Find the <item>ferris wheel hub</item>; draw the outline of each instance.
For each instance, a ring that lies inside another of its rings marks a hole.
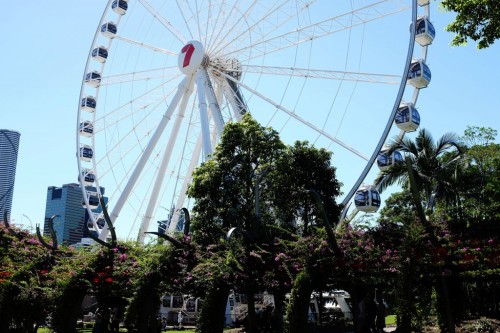
[[[181,72],[186,75],[190,75],[195,73],[202,64],[204,57],[204,49],[203,44],[199,41],[195,40],[191,40],[184,45],[179,54],[178,61],[178,66]]]

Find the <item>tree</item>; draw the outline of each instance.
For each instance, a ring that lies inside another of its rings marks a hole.
[[[433,272],[431,257],[424,226],[419,222],[419,218],[415,211],[412,196],[408,189],[402,192],[394,193],[386,200],[384,207],[381,211],[379,220],[380,224],[376,231],[383,232],[383,238],[379,241],[384,243],[392,242],[392,252],[398,252],[398,257],[394,256],[392,263],[397,271],[395,286],[395,307],[398,320],[398,331],[405,332],[421,331],[425,318],[429,315],[431,299]]]
[[[441,247],[435,225],[428,220],[428,216],[433,213],[436,199],[446,203],[456,203],[456,172],[459,161],[463,154],[458,142],[456,135],[448,133],[444,135],[434,143],[431,135],[426,129],[421,129],[414,141],[405,137],[401,142],[397,141],[390,144],[389,153],[396,149],[405,154],[405,163],[399,163],[380,173],[375,182],[382,189],[397,182],[401,184],[410,185],[414,206],[419,215],[419,219],[428,235],[429,246],[436,250]],[[444,274],[443,270],[455,269],[447,256],[443,267],[436,267],[434,274],[436,278],[435,287],[438,298],[438,312],[440,316],[440,326],[443,331],[454,332],[454,327],[457,314],[457,310],[452,308],[450,285],[456,286],[457,279],[456,272]],[[426,198],[427,217],[423,212],[422,205],[419,198],[422,192]]]
[[[450,133],[445,134],[434,143],[432,135],[426,129],[421,129],[414,141],[410,138],[406,137],[401,141],[393,141],[390,145],[388,153],[397,150],[406,155],[410,160],[418,191],[424,194],[427,201],[425,205],[429,213],[433,211],[435,198],[454,199],[454,185],[452,177],[459,159],[463,153],[459,145],[457,135]],[[380,191],[382,191],[391,185],[396,184],[408,186],[409,182],[409,176],[407,168],[404,163],[398,163],[387,170],[381,171],[375,180],[375,184],[379,186]],[[454,148],[450,154],[446,154],[453,148]]]
[[[500,36],[500,9],[496,0],[442,0],[441,5],[445,10],[457,13],[455,20],[446,27],[447,31],[452,32],[456,34],[452,41],[452,45],[457,46],[467,44],[468,39],[478,42],[477,46],[479,50],[486,48],[493,44]]]
[[[478,42],[477,48],[482,49],[486,48],[493,44],[500,36],[500,7],[496,0],[442,0],[441,5],[445,10],[457,13],[454,21],[447,26],[446,30],[456,34],[452,41],[452,45],[457,46],[467,44],[468,38]]]
[[[250,331],[255,330],[252,296],[262,285],[262,273],[265,267],[263,260],[254,260],[255,249],[265,244],[262,239],[268,224],[268,209],[262,209],[269,204],[267,198],[270,180],[266,176],[285,148],[276,131],[261,126],[247,113],[240,122],[226,124],[219,143],[211,158],[194,171],[192,183],[188,190],[188,196],[195,199],[193,209],[192,238],[203,250],[199,255],[203,258],[193,270],[196,276],[203,279],[197,283],[205,285],[205,301],[202,306],[199,328],[202,332],[221,332],[224,324],[224,310],[230,287],[235,284],[242,291],[249,295],[249,317]],[[247,235],[247,239],[241,239],[241,246],[244,250],[238,260],[226,260],[235,257],[225,239],[230,228],[236,228],[242,235]],[[228,267],[233,268],[228,273]]]
[[[494,231],[500,216],[500,145],[494,142],[496,137],[497,131],[490,128],[472,126],[468,126],[464,133],[462,140],[464,145],[465,155],[457,174],[457,202],[460,204],[455,207],[448,208],[449,215],[455,218],[454,224],[461,229],[460,232],[472,232],[476,234],[481,231],[485,235]]]
[[[335,201],[340,192],[341,183],[336,178],[336,168],[331,165],[332,153],[322,148],[318,149],[312,146],[307,142],[296,141],[276,163],[276,167],[271,176],[273,181],[272,185],[273,201],[277,210],[277,217],[283,225],[296,225],[304,236],[308,235],[308,226],[313,225],[321,227],[327,222],[337,224],[341,209]],[[311,192],[317,193],[322,203],[320,208]],[[325,211],[327,221],[323,221],[324,218],[321,209]]]

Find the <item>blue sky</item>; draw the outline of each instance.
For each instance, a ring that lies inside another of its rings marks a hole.
[[[4,1],[0,14],[1,46],[1,57],[3,80],[0,91],[1,109],[0,128],[16,130],[21,134],[12,212],[14,223],[28,223],[26,216],[34,223],[43,223],[47,188],[77,181],[77,173],[75,131],[81,81],[92,40],[106,3],[101,0],[72,1],[51,0],[42,2]],[[497,100],[499,91],[498,78],[500,74],[500,42],[488,49],[479,51],[472,42],[464,47],[450,47],[452,35],[444,31],[444,27],[452,20],[453,14],[443,12],[432,2],[432,21],[438,33],[434,42],[430,47],[427,62],[432,71],[432,81],[429,87],[422,90],[417,104],[422,118],[422,126],[430,130],[436,138],[447,132],[462,134],[466,126],[487,126],[500,130],[500,108]],[[384,59],[377,59],[376,54],[373,58],[383,64]],[[390,34],[378,38],[390,39]]]

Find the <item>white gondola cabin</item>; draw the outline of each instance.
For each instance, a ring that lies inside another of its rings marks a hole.
[[[87,137],[92,137],[93,133],[93,123],[90,121],[86,120],[84,121],[79,123],[79,131],[80,135]]]
[[[126,12],[128,8],[128,4],[126,1],[122,0],[114,0],[111,7],[113,11],[120,15],[124,15]]]
[[[88,203],[91,209],[95,209],[98,208],[99,204],[99,198],[97,194],[98,193],[90,193],[88,197]],[[84,199],[82,199],[82,206],[85,207],[86,207],[86,203]]]
[[[98,88],[100,84],[101,80],[101,75],[100,73],[96,71],[92,71],[85,74],[84,82],[88,85],[94,87],[94,88]]]
[[[431,71],[422,59],[411,62],[408,77],[408,83],[415,87],[419,89],[427,87],[430,82],[431,78]]]
[[[420,121],[420,116],[413,103],[408,103],[400,105],[398,109],[395,118],[395,123],[398,128],[406,132],[410,132],[414,131],[419,127]]]
[[[106,60],[108,56],[108,52],[107,49],[102,46],[98,46],[92,50],[92,54],[91,55],[93,59],[101,63],[104,63]]]
[[[391,153],[388,152],[388,148],[386,147],[381,150],[381,151],[377,157],[377,165],[381,171],[383,171],[387,170],[396,164],[401,162],[403,161],[403,157],[401,153],[399,151],[395,150]]]
[[[430,0],[417,0],[418,5],[420,6],[424,6],[429,4],[430,2]]]
[[[101,33],[106,37],[111,39],[115,37],[117,32],[117,27],[115,23],[111,22],[105,22],[101,27]]]
[[[87,145],[84,145],[80,147],[79,151],[79,155],[81,160],[86,162],[90,162],[92,159],[93,155],[93,151],[91,147]]]
[[[90,112],[94,112],[96,107],[96,100],[95,98],[91,96],[88,96],[83,98],[82,97],[80,105],[83,110]]]
[[[93,171],[89,169],[83,169],[80,176],[80,180],[82,180],[85,186],[92,186],[95,181],[95,175]]]
[[[418,44],[422,46],[426,46],[431,44],[434,39],[436,33],[434,27],[427,17],[422,17],[418,19],[417,18],[416,28],[416,32],[415,39]]]
[[[380,196],[377,190],[373,186],[369,185],[362,185],[355,194],[354,199],[354,203],[356,207],[359,211],[366,212],[375,212],[379,209],[381,202]]]

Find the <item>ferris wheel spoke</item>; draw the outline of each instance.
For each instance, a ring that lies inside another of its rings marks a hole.
[[[261,42],[280,29],[293,19],[297,18],[299,14],[308,9],[312,5],[313,1],[303,4],[297,11],[293,13],[282,10],[282,7],[290,1],[284,1],[279,5],[271,9],[266,10],[264,15],[248,28],[244,30],[236,37],[232,37],[231,42],[221,46],[222,43],[229,39],[229,35],[231,30],[227,30],[228,32],[224,38],[221,38],[215,49],[214,53],[222,52],[222,50],[229,49],[234,51],[235,47],[230,47],[230,45],[235,45],[239,44],[241,40],[253,33],[257,33],[261,35],[260,39],[257,39],[257,42]],[[278,11],[280,18],[278,22],[269,18],[272,14],[278,15]],[[266,24],[272,27],[266,30],[268,31],[261,31],[261,26]],[[234,52],[240,52],[241,49],[238,49]],[[238,20],[237,24],[240,24]]]
[[[238,81],[233,77],[221,72],[218,72],[219,74],[236,83],[250,92],[260,98],[274,107],[280,110],[289,116],[295,119],[301,123],[332,141],[363,159],[368,160],[366,156],[354,148],[339,140],[303,118],[298,115],[294,112],[275,102],[270,99],[263,94],[259,92],[240,81]]]
[[[289,67],[267,66],[246,65],[242,65],[242,69],[241,72],[247,73],[262,74],[279,75],[297,77],[321,79],[327,79],[336,80],[374,83],[389,84],[399,84],[401,79],[401,75],[380,74],[342,71],[324,70]]]
[[[264,56],[264,55],[284,50],[323,37],[374,21],[399,13],[411,7],[400,0],[384,0],[376,3],[365,6],[343,14],[339,15],[299,28],[280,34],[282,35],[268,37],[267,35],[263,38],[252,42],[239,48],[225,53],[225,57],[234,56],[238,56],[244,51],[252,50],[252,55],[246,59],[244,58],[238,58],[241,62],[246,63],[250,60]]]
[[[96,134],[107,128],[113,127],[124,120],[134,116],[137,113],[141,112],[147,108],[151,109],[143,118],[144,121],[148,116],[154,112],[163,101],[173,95],[176,91],[172,90],[166,94],[162,91],[157,91],[165,86],[165,81],[161,85],[154,87],[148,91],[125,102],[98,118],[96,117],[94,121],[94,134]],[[133,105],[133,109],[129,107]]]
[[[184,45],[187,41],[187,38],[180,33],[166,18],[162,16],[160,12],[155,8],[146,0],[138,0],[148,12],[166,28],[172,35],[174,37]]]
[[[213,25],[213,29],[210,34],[210,38],[209,41],[206,45],[208,51],[211,52],[213,51],[212,43],[217,41],[221,39],[221,33],[223,33],[224,29],[217,29],[216,27],[220,26],[222,27],[226,27],[231,25],[229,20],[230,18],[235,16],[235,13],[237,9],[237,5],[236,7],[237,2],[233,2],[233,7],[232,5],[231,9],[227,15],[217,15],[217,17],[216,24]],[[224,17],[224,21],[219,25],[219,17]],[[206,27],[207,32],[209,29],[209,23],[207,20]],[[222,1],[221,7],[225,5],[226,1]]]
[[[124,37],[119,35],[115,35],[114,39],[122,41],[126,43],[134,45],[139,47],[148,49],[153,51],[171,56],[178,56],[178,53],[173,51],[168,50],[151,45]]]
[[[175,79],[181,76],[181,74],[175,71],[175,66],[169,66],[171,67],[166,67],[133,72],[127,73],[123,73],[112,75],[102,77],[100,84],[100,86],[104,86],[116,84],[128,83],[132,82],[145,81],[155,79],[161,79],[170,78],[169,80]]]
[[[238,39],[238,36],[241,37],[245,34],[245,31],[236,34],[237,37],[233,37],[229,38],[230,35],[235,33],[235,31],[242,31],[236,27],[242,26],[246,20],[247,17],[251,14],[258,1],[254,0],[246,9],[244,13],[240,14],[243,19],[234,20],[233,22],[228,22],[229,17],[235,17],[231,15],[227,15],[226,20],[224,27],[228,27],[225,29],[219,29],[219,33],[223,31],[227,32],[223,36],[217,35],[215,41],[219,41],[214,45],[209,45],[209,51],[213,53],[218,53],[222,49],[228,46],[229,42],[223,45],[220,44],[229,40],[230,38],[233,42]],[[268,9],[266,17],[274,13],[274,9]],[[248,27],[247,32],[252,29]],[[286,1],[281,4],[282,5],[288,1]],[[233,8],[235,8],[236,2]]]
[[[181,5],[178,0],[176,0],[176,4],[181,17],[182,17],[184,24],[185,27],[190,36],[194,36],[194,34],[191,30],[191,24],[189,24],[189,20],[184,13],[183,8],[182,10]],[[183,3],[190,8],[189,9],[191,12],[193,14],[191,7],[190,2],[185,1],[187,2]],[[194,17],[196,16],[192,15],[192,17]]]

